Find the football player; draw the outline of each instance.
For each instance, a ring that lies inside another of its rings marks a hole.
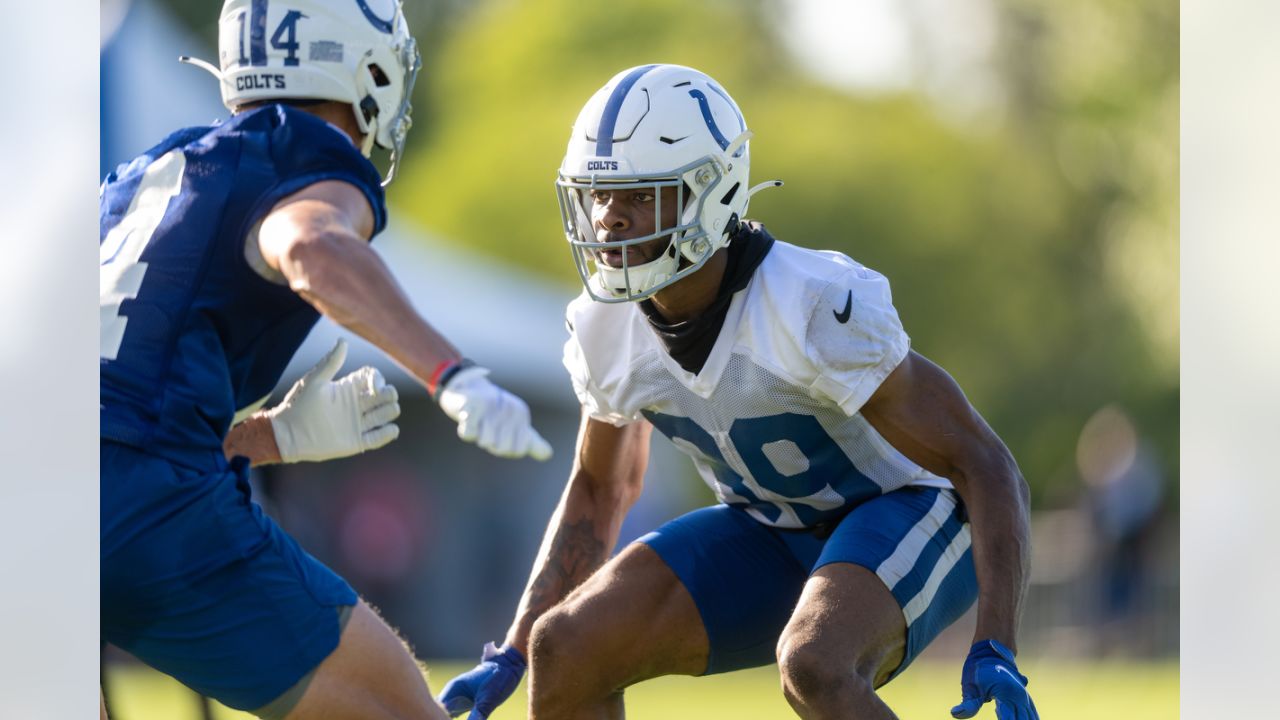
[[[547,458],[551,448],[531,425],[527,404],[494,384],[417,313],[369,242],[386,225],[383,179],[368,158],[375,144],[391,152],[387,182],[395,172],[410,124],[410,93],[421,62],[398,0],[226,0],[219,21],[219,65],[193,61],[217,75],[231,117],[218,125],[180,129],[106,178],[102,187],[100,247],[101,637],[205,695],[264,718],[444,718],[406,646],[345,581],[306,553],[251,501],[247,475],[249,462],[315,460],[360,452],[391,440],[398,406],[376,375],[361,371],[333,384],[344,351],[338,347],[277,407],[230,429],[239,408],[252,407],[276,385],[286,365],[321,314],[374,343],[423,384],[458,426],[458,435],[499,456]]]
[[[905,670],[936,635],[978,601],[977,633],[961,672],[963,696],[953,715],[968,718],[992,698],[1001,719],[1038,717],[1016,664],[1016,627],[1028,569],[1028,489],[1011,455],[944,370],[910,349],[885,277],[836,252],[810,250],[774,239],[760,223],[744,219],[751,195],[778,182],[749,185],[749,129],[731,96],[706,74],[685,67],[657,64],[623,70],[592,97],[577,118],[557,182],[563,224],[586,290],[568,306],[564,361],[583,409],[574,467],[503,645],[486,645],[480,666],[449,682],[440,698],[449,712],[483,719],[513,691],[529,662],[531,719],[623,717],[623,689],[642,680],[669,674],[700,675],[778,663],[787,702],[804,718],[893,718],[875,690]],[[686,453],[720,502],[660,526],[610,559],[624,515],[640,494],[654,427]]]

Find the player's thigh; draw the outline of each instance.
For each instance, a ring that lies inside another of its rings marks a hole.
[[[977,599],[977,582],[970,549],[970,530],[961,506],[952,490],[919,487],[896,490],[861,504],[839,523],[824,547],[795,619],[813,632],[828,633],[821,621],[826,607],[836,608],[827,620],[836,640],[844,629],[859,624],[860,605],[875,613],[876,625],[857,635],[861,646],[845,646],[847,655],[859,654],[864,658],[880,658],[874,680],[878,686],[904,670],[944,628],[956,621]],[[888,624],[893,628],[893,638],[883,633]]]
[[[103,503],[100,608],[102,638],[205,695],[236,709],[253,710],[272,702],[310,673],[339,645],[341,607],[355,605],[357,597],[347,583],[305,552],[251,501],[244,466],[205,472],[180,467],[122,447],[104,445],[101,465]]]
[[[444,720],[447,716],[430,695],[422,670],[399,637],[374,611],[361,601],[354,607],[342,633],[339,645],[308,678],[300,699],[284,698],[292,707],[287,714],[271,713],[294,720],[316,717],[331,718],[380,718]]]
[[[609,692],[651,677],[673,674],[698,674],[706,665],[707,641],[694,603],[671,569],[647,545],[631,544],[535,623],[531,638],[531,692],[539,698],[570,675],[585,688]]]
[[[696,674],[712,674],[773,664],[778,637],[789,618],[821,544],[808,535],[782,533],[761,524],[737,508],[719,505],[696,510],[668,523],[638,540],[662,559],[694,605],[707,643],[706,661]]]
[[[793,672],[853,672],[875,685],[882,684],[901,663],[906,648],[906,626],[900,606],[875,573],[859,565],[838,562],[825,565],[816,571],[806,583],[795,610],[779,640],[777,654],[784,675]]]

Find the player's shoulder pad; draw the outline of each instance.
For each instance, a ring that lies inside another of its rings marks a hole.
[[[249,146],[266,145],[270,165],[282,184],[298,189],[312,182],[335,179],[350,183],[366,195],[375,214],[375,234],[383,228],[386,220],[385,197],[378,170],[360,151],[345,133],[316,115],[297,108],[277,104],[262,107],[234,116],[227,124],[227,132],[238,133]]]
[[[813,330],[817,319],[835,317],[823,310],[838,301],[835,311],[842,311],[847,292],[851,290],[857,295],[875,294],[874,279],[884,280],[882,276],[864,267],[847,256],[837,252],[813,250],[778,241],[765,260],[757,276],[761,291],[767,295],[768,304],[778,320],[795,329],[801,340]],[[883,286],[887,293],[887,280]]]
[[[177,130],[171,133],[158,143],[145,151],[141,154],[117,165],[117,167],[104,178],[103,183],[104,187],[113,183],[127,180],[134,176],[141,175],[152,162],[174,149],[183,147],[197,140],[212,130],[216,129],[216,127],[190,127]]]
[[[641,334],[635,330],[638,312],[633,303],[603,303],[595,301],[584,291],[566,308],[566,325],[569,335],[564,347],[563,363],[570,376],[575,392],[581,404],[591,416],[619,426],[633,421],[637,418],[614,409],[616,390],[628,377]]]
[[[889,283],[886,277],[868,268],[857,266],[848,269],[823,285],[812,308],[806,328],[806,343],[827,366],[843,366],[876,362],[885,353],[886,345],[894,344],[905,333],[893,302]]]
[[[582,349],[582,368],[570,368],[571,373],[579,372],[599,378],[606,374],[608,368],[627,364],[626,352],[632,345],[630,340],[636,308],[630,303],[603,303],[593,300],[585,290],[569,303],[566,309],[566,326],[570,334],[569,341]]]
[[[838,253],[821,253],[830,259],[830,268],[810,310],[804,340],[807,352],[817,365],[820,377],[816,387],[851,413],[857,410],[907,354],[910,342],[894,306],[889,281],[885,276]]]
[[[635,303],[605,303],[593,300],[585,289],[566,306],[566,324],[571,333],[580,335],[584,333],[590,336],[620,336],[628,332],[630,321],[636,314]]]

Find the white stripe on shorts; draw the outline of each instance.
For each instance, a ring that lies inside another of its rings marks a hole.
[[[971,544],[971,537],[969,524],[963,524],[960,531],[945,550],[930,574],[923,588],[903,609],[908,627],[928,609],[940,585]]]
[[[956,503],[951,491],[939,491],[932,507],[905,535],[893,553],[877,567],[876,572],[891,592],[900,580],[908,574],[929,542],[940,530],[955,508]]]

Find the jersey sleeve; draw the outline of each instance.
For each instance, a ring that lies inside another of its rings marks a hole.
[[[564,347],[563,362],[569,374],[575,394],[580,404],[589,417],[620,427],[633,423],[642,417],[638,414],[629,414],[613,406],[607,393],[602,389],[594,378],[575,323],[575,307],[580,303],[576,301],[569,306],[566,323],[569,335]]]
[[[807,325],[805,342],[808,355],[817,367],[817,376],[812,389],[836,404],[849,416],[856,414],[890,373],[900,364],[909,350],[910,342],[894,307],[887,277],[860,265],[841,275],[823,289]]]
[[[272,129],[271,154],[282,181],[273,194],[282,198],[307,186],[325,180],[339,180],[351,184],[364,194],[372,210],[375,221],[373,235],[380,233],[385,227],[387,220],[384,191],[381,185],[381,178],[376,168],[343,133],[317,117],[303,111],[283,106],[277,106],[280,116],[277,125]]]
[[[272,105],[238,115],[226,124],[220,134],[236,137],[239,141],[240,155],[236,179],[237,191],[251,195],[241,229],[245,234],[282,199],[318,182],[334,180],[349,183],[365,196],[374,217],[374,237],[384,229],[387,221],[385,197],[378,171],[343,132],[321,119],[304,111],[282,105]]]

